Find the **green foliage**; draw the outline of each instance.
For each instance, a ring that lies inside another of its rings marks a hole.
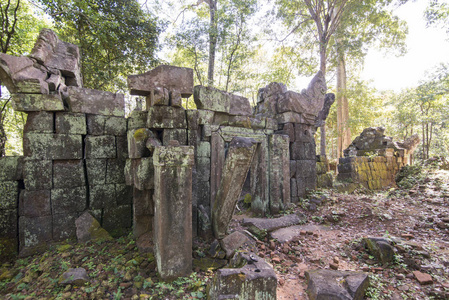
[[[421,165],[417,164],[416,165],[408,166],[404,166],[397,174],[395,179],[398,186],[405,189],[409,189],[416,185],[423,177],[423,169]]]
[[[441,25],[442,28],[446,28],[446,29],[449,35],[449,3],[445,3],[444,1],[440,0],[432,0],[427,8],[425,12],[425,17],[427,21],[428,25]]]
[[[156,18],[149,13],[143,11],[139,3],[135,0],[116,0],[112,1],[106,0],[83,1],[69,0],[38,0],[53,19],[57,32],[62,40],[76,44],[80,47],[82,63],[82,73],[84,77],[84,85],[89,88],[115,92],[126,88],[126,75],[143,72],[157,64],[155,52],[158,48],[158,38],[161,28]]]

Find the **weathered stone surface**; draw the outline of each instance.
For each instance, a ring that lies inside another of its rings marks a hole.
[[[193,266],[194,268],[198,268],[202,271],[215,270],[219,269],[225,266],[228,262],[226,259],[218,259],[206,257],[204,258],[194,259],[193,262]]]
[[[148,112],[146,111],[132,111],[128,118],[128,130],[137,129],[146,127],[148,115]]]
[[[107,184],[103,185],[96,185],[90,186],[90,207],[88,208],[95,209],[99,209],[107,207],[113,205],[115,205],[116,200],[115,189],[115,185],[113,184]]]
[[[24,182],[26,190],[33,190],[52,189],[52,160],[36,160],[26,159],[24,165]]]
[[[116,201],[117,205],[131,205],[133,201],[133,188],[124,184],[117,184],[115,185],[116,195]]]
[[[105,135],[109,135],[122,136],[126,135],[127,131],[127,119],[123,117],[121,117],[107,116],[105,122],[105,127],[104,132],[105,130]]]
[[[276,299],[277,279],[274,271],[270,265],[261,258],[252,253],[239,253],[239,264],[242,265],[237,268],[229,268],[219,269],[215,275],[210,286],[208,298],[213,299],[237,299],[241,300],[248,299],[252,299],[269,300]]]
[[[331,93],[328,93],[325,95],[323,107],[318,114],[315,121],[315,125],[317,128],[322,126],[325,124],[325,120],[326,120],[329,114],[330,108],[335,101],[335,94]]]
[[[211,138],[211,170],[210,175],[211,173],[210,188],[210,206],[214,207],[215,200],[220,184],[224,165],[225,161],[225,142],[219,133],[213,132]]]
[[[300,232],[303,231],[325,231],[329,230],[329,228],[325,226],[319,225],[311,225],[305,224],[307,225],[299,225],[282,228],[275,230],[270,233],[270,238],[275,239],[281,243],[287,242],[292,240],[294,238],[300,236]]]
[[[127,137],[128,143],[128,148],[129,158],[135,158],[148,157],[151,155],[151,151],[147,147],[147,143],[148,139],[156,139],[156,138],[153,132],[146,128],[139,128],[141,129],[130,130]]]
[[[206,157],[198,157],[197,160],[196,176],[197,180],[202,181],[209,181],[210,179],[210,158]]]
[[[90,89],[72,86],[68,86],[67,89],[67,101],[71,112],[83,113],[110,116],[124,117],[124,94],[115,94],[110,92],[94,90]]]
[[[248,99],[237,95],[231,94],[229,114],[233,115],[237,115],[248,116],[252,115],[252,109]]]
[[[264,216],[269,210],[269,172],[268,174],[269,166],[269,156],[268,141],[265,137],[261,143],[257,145],[253,161],[251,165],[250,174],[250,183],[252,199],[251,204],[251,209],[255,214]]]
[[[243,219],[243,225],[247,227],[250,232],[258,236],[263,232],[267,233],[281,228],[297,225],[304,223],[308,220],[303,214],[297,213],[299,214],[294,214],[286,215],[282,217],[272,219],[262,218],[247,218]]]
[[[12,93],[22,93],[45,94],[49,93],[48,84],[44,81],[47,77],[47,73],[35,67],[34,68],[34,63],[29,57],[16,57],[8,54],[0,53],[0,80],[8,89]]]
[[[19,185],[17,181],[0,181],[0,209],[16,209],[19,193]]]
[[[60,214],[76,212],[81,212],[85,210],[87,202],[87,194],[86,187],[83,186],[81,187],[59,188],[51,190],[51,194],[52,214]]]
[[[187,145],[187,130],[185,129],[164,129],[162,139],[162,145],[167,146],[171,140],[175,140],[179,142],[180,145]]]
[[[86,122],[86,118],[85,114],[73,113],[55,113],[55,132],[58,134],[75,134],[86,135],[87,133]]]
[[[86,270],[83,268],[71,268],[62,274],[62,275],[60,279],[60,284],[63,285],[73,285],[81,287],[83,287],[90,282],[90,279],[88,275]]]
[[[20,251],[26,252],[22,255],[31,254],[32,252],[32,248],[39,248],[43,246],[45,247],[45,244],[52,239],[52,217],[50,216],[32,218],[23,216],[24,217],[19,217],[19,231]]]
[[[152,228],[153,218],[154,214],[153,195],[153,190],[140,190],[136,188],[133,188],[133,235],[137,238],[144,234],[151,232]]]
[[[107,159],[86,159],[85,162],[86,163],[87,175],[88,184],[91,185],[98,185],[105,184],[106,182]]]
[[[128,149],[128,145],[127,136],[116,136],[115,139],[116,137],[117,156],[118,159],[126,160],[129,156]]]
[[[109,205],[104,208],[103,219],[102,224],[105,230],[106,230],[114,237],[118,237],[128,233],[132,226],[132,209],[131,205],[123,205],[117,206],[113,205]]]
[[[1,211],[0,209],[0,242],[4,239],[17,239],[17,222],[18,214],[17,209],[5,209],[7,210],[2,209]]]
[[[78,159],[82,159],[82,135],[53,134],[29,133],[24,133],[23,144],[25,156],[31,159],[50,159],[57,160]]]
[[[126,161],[125,160],[117,159],[108,159],[107,162],[106,179],[106,183],[108,184],[113,183],[117,184],[121,184],[125,183],[125,177],[124,170]]]
[[[155,180],[154,203],[155,207],[154,228],[155,255],[159,274],[164,279],[172,279],[181,276],[186,276],[192,272],[192,168],[194,164],[194,154],[193,147],[189,146],[170,146],[166,147],[157,147],[153,156],[155,171]]]
[[[244,182],[252,161],[254,154],[257,145],[253,139],[236,137],[230,143],[220,184],[213,206],[212,213],[212,221],[214,234],[217,239],[223,238],[226,234],[234,209],[242,190]]]
[[[14,181],[23,179],[23,175],[24,159],[22,156],[3,156],[5,157],[0,157],[0,181]]]
[[[419,271],[413,271],[413,274],[417,280],[421,285],[426,285],[434,283],[432,278],[429,274],[423,273]]]
[[[52,234],[53,240],[60,241],[60,240],[71,239],[76,237],[76,230],[75,221],[78,216],[78,212],[70,212],[72,213],[52,214],[52,220],[53,229]]]
[[[194,100],[196,105],[198,109],[219,112],[230,113],[230,108],[231,98],[230,94],[212,87],[199,86],[194,86]]]
[[[368,237],[369,238],[364,238],[363,240],[368,249],[370,253],[374,256],[383,264],[385,264],[392,263],[394,259],[394,249],[386,239],[382,238]]]
[[[12,105],[15,111],[20,111],[24,112],[43,111],[64,111],[65,107],[60,95],[56,94],[12,94]]]
[[[269,137],[269,151],[270,163],[269,167],[270,187],[270,211],[272,214],[276,214],[285,209],[290,203],[290,168],[289,141],[288,136],[274,134]]]
[[[38,112],[29,112],[27,116],[27,120],[25,125],[24,128],[24,132],[48,133],[53,133],[54,131],[54,114],[51,112],[42,111]]]
[[[147,127],[151,129],[159,129],[182,128],[187,128],[186,114],[183,108],[163,106],[155,106],[150,108],[148,112]]]
[[[225,252],[228,259],[232,257],[236,251],[242,248],[253,251],[255,250],[254,248],[256,244],[255,240],[244,233],[239,231],[236,231],[225,237],[220,241],[220,245],[221,247]]]
[[[213,122],[214,116],[214,112],[210,110],[197,109],[198,115],[198,124],[201,125],[210,124]]]
[[[154,172],[155,172],[153,164],[153,158],[149,157],[147,158],[143,158],[136,160],[135,159],[133,163],[134,175],[134,185],[138,190],[152,189],[155,187],[154,182]]]
[[[103,136],[87,136],[85,139],[86,154],[86,158],[116,158],[117,156],[116,144],[116,140],[114,136],[108,135]]]
[[[128,75],[128,87],[132,95],[141,95],[145,96],[150,95],[151,91],[159,87],[166,88],[171,91],[176,91],[180,93],[182,97],[187,98],[193,94],[193,69],[188,68],[184,68],[166,65],[161,65],[143,74],[135,75]]]
[[[19,205],[19,215],[29,217],[36,217],[47,216],[51,215],[51,205],[50,190],[41,190],[33,191],[23,190],[20,192]]]
[[[211,146],[210,142],[202,141],[200,142],[199,142],[197,146],[197,150],[196,155],[199,157],[211,157]]]
[[[75,221],[76,227],[76,235],[79,242],[84,243],[91,241],[98,241],[111,240],[112,238],[107,231],[101,228],[100,224],[89,212],[85,212]]]
[[[82,160],[68,160],[64,161],[53,161],[53,188],[63,188],[84,186],[86,184],[85,179],[84,168],[84,164]]]
[[[337,300],[363,300],[365,292],[369,285],[369,278],[367,274],[358,272],[346,271],[324,270],[310,270],[305,272],[305,275],[308,282],[307,292],[309,299],[314,300],[334,299]]]
[[[79,49],[76,45],[61,41],[52,30],[46,29],[42,29],[36,42],[30,54],[30,57],[34,58],[40,63],[52,69],[60,70],[63,76],[68,77],[66,80],[66,85],[82,86],[82,80]]]
[[[297,163],[296,177],[298,178],[299,177],[303,178],[311,176],[309,175],[311,174],[316,174],[316,161],[314,160],[298,160]]]

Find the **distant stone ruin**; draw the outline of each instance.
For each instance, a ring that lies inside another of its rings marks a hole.
[[[288,91],[284,84],[272,83],[259,90],[257,106],[252,109],[248,99],[209,87],[193,86],[193,69],[170,66],[160,66],[144,74],[128,76],[128,84],[131,94],[147,97],[144,110],[136,109],[125,119],[124,95],[82,88],[78,48],[74,45],[60,41],[52,31],[43,29],[31,54],[27,58],[0,54],[0,79],[11,93],[13,108],[28,114],[24,132],[24,157],[0,157],[0,254],[19,251],[22,256],[46,248],[49,242],[76,237],[76,223],[82,223],[81,215],[88,212],[112,235],[118,236],[132,230],[137,238],[150,236],[153,241],[158,271],[162,278],[169,279],[187,275],[192,269],[192,239],[196,236],[224,239],[228,234],[228,226],[247,176],[250,182],[251,210],[260,215],[275,215],[317,186],[317,161],[314,136],[318,124],[322,121],[326,87],[324,75],[320,71],[302,93]],[[186,110],[181,106],[182,98],[193,96],[197,109]],[[320,176],[324,174],[324,158],[319,159]],[[83,218],[95,222],[85,214]]]
[[[337,180],[362,184],[365,188],[373,190],[385,188],[394,185],[395,181],[395,176],[403,166],[410,164],[412,155],[420,141],[418,135],[413,135],[403,142],[393,142],[392,138],[384,135],[385,128],[381,127],[371,127],[363,130],[360,136],[356,137],[349,147],[344,152],[344,157],[339,160]]]

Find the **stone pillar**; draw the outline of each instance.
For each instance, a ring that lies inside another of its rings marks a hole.
[[[250,177],[251,194],[253,198],[251,202],[251,211],[259,215],[264,216],[269,210],[269,178],[268,174],[269,162],[268,139],[264,139],[257,147],[251,167],[250,173]]]
[[[290,170],[289,147],[289,139],[287,135],[274,134],[269,137],[270,166],[269,170],[270,186],[270,211],[272,214],[276,214],[285,209],[291,201],[290,196]]]
[[[153,157],[154,167],[154,207],[155,211],[154,220],[154,233],[155,255],[158,271],[162,279],[169,280],[184,276],[188,276],[192,270],[192,170],[194,162],[194,150],[192,146],[175,146],[180,144],[172,141],[169,146],[156,147]]]
[[[214,234],[216,238],[221,239],[226,235],[227,228],[231,219],[237,202],[240,195],[250,166],[253,159],[254,153],[257,145],[254,139],[235,137],[230,143],[222,175],[220,184],[214,203],[212,213],[212,221]]]

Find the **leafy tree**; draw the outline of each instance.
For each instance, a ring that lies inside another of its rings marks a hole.
[[[84,77],[84,85],[89,88],[112,91],[125,90],[126,86],[126,75],[143,72],[157,64],[155,53],[158,48],[158,37],[161,29],[156,18],[148,13],[144,12],[136,0],[97,0],[89,1],[67,0],[39,0],[48,14],[52,17],[59,36],[65,41],[77,44],[80,48],[82,64],[82,73]]]
[[[39,33],[43,27],[48,26],[42,17],[33,12],[28,1],[24,0],[0,0],[0,20],[1,24],[0,41],[0,52],[17,56],[29,54]],[[10,101],[10,95],[3,86],[0,90],[0,157],[9,154],[20,154],[19,145],[20,138],[16,138],[14,144],[8,143],[8,135],[19,137],[21,136],[25,117],[23,113],[16,112],[12,109]]]
[[[425,15],[428,25],[440,25],[447,30],[447,31],[449,35],[449,3],[446,3],[442,1],[436,0],[432,0],[425,12]]]

